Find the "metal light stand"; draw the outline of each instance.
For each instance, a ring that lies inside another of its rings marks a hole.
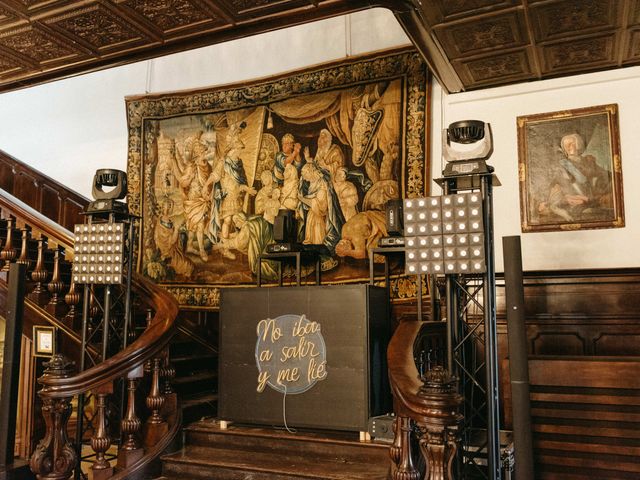
[[[497,356],[496,312],[495,303],[496,294],[495,281],[493,227],[492,189],[495,178],[492,173],[493,169],[489,166],[487,172],[467,175],[452,175],[436,180],[441,185],[444,195],[455,194],[464,191],[476,191],[482,196],[484,232],[484,245],[486,260],[486,273],[450,274],[445,275],[447,308],[447,365],[450,372],[459,379],[459,389],[465,400],[463,405],[464,423],[461,433],[461,453],[458,458],[456,479],[482,478],[496,480],[501,480],[499,424],[499,402]]]
[[[87,213],[87,226],[113,226],[116,222],[123,225],[124,246],[122,253],[123,264],[121,269],[122,281],[117,284],[107,284],[85,283],[83,291],[82,338],[79,371],[83,371],[89,366],[93,366],[97,363],[89,352],[89,345],[100,342],[100,361],[103,361],[127,347],[133,327],[132,322],[131,287],[133,256],[135,237],[135,217],[126,212],[118,211]],[[77,413],[76,444],[77,452],[80,463],[73,474],[76,480],[87,478],[82,472],[81,463],[90,461],[96,454],[82,455],[82,448],[85,435],[94,429],[94,416],[89,417],[85,412],[85,406],[90,404],[92,395],[79,394],[78,399]],[[122,411],[122,402],[124,401],[123,384],[120,393],[120,399],[113,399],[111,406],[118,416]],[[94,312],[102,316],[98,322],[93,322]],[[101,331],[102,339],[97,337]],[[107,460],[115,458],[112,454]],[[92,308],[92,297],[95,304]]]

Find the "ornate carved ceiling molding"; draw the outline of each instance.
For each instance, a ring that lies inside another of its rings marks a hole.
[[[445,89],[454,92],[640,64],[640,0],[245,0],[0,0],[0,92],[85,72],[226,41],[245,36],[373,7],[384,7],[392,10]]]
[[[640,30],[640,0],[433,0],[429,1],[413,0],[425,32],[435,46],[431,50],[439,50],[449,64],[447,75],[437,75],[449,92],[498,86],[516,82],[537,80],[563,75],[615,68],[639,63],[638,34]]]

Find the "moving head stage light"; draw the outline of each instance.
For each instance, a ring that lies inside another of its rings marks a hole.
[[[449,124],[448,128],[443,130],[443,157],[448,163],[443,173],[445,177],[458,175],[479,174],[486,173],[491,170],[484,161],[491,156],[493,149],[492,134],[490,124],[477,120],[464,120]]]
[[[115,213],[128,214],[128,209],[126,204],[117,200],[126,198],[127,193],[127,177],[125,172],[114,169],[100,169],[95,172],[93,183],[92,194],[95,200],[89,204],[85,212],[86,214],[107,213]],[[110,190],[104,190],[104,187],[110,187]]]

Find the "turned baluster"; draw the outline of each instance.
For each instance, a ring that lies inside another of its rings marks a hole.
[[[58,246],[54,253],[53,267],[53,271],[51,279],[47,287],[51,295],[50,301],[45,308],[48,312],[57,317],[57,316],[61,315],[64,308],[64,300],[62,294],[65,288],[65,284],[62,279],[61,271],[64,260],[65,251],[63,247]]]
[[[146,401],[147,406],[152,412],[152,413],[147,422],[153,424],[158,424],[164,421],[160,413],[160,411],[165,401],[165,399],[160,388],[160,375],[162,358],[154,358],[152,362],[152,379],[150,391]]]
[[[153,358],[151,370],[152,377],[149,395],[146,397],[146,404],[151,413],[146,422],[145,427],[145,445],[150,446],[154,445],[168,432],[168,427],[161,414],[162,408],[165,402],[165,398],[161,391],[160,384],[160,376],[162,357]]]
[[[30,467],[40,480],[65,480],[69,478],[77,464],[78,459],[74,448],[67,438],[67,423],[71,414],[71,397],[59,398],[53,397],[50,387],[45,387],[38,394],[42,400],[42,411],[45,422],[46,430],[45,437],[40,441],[30,459]],[[73,363],[69,361],[60,354],[56,354],[46,363],[43,378],[60,379],[68,378],[72,373]]]
[[[135,404],[136,398],[136,389],[140,379],[143,375],[143,369],[141,365],[127,374],[127,406],[125,415],[121,422],[121,428],[124,442],[118,452],[117,466],[119,470],[127,468],[136,462],[143,456],[144,452],[138,438],[142,425],[142,423],[136,412],[136,408]]]
[[[163,387],[163,392],[165,399],[164,408],[164,412],[173,412],[177,411],[178,407],[177,395],[172,388],[172,380],[176,374],[175,368],[171,364],[169,358],[169,349],[167,348],[164,353],[162,364],[161,375],[164,380]]]
[[[32,292],[28,294],[28,298],[29,298],[39,305],[44,305],[49,296],[48,292],[44,286],[44,283],[49,279],[51,272],[47,270],[45,263],[45,253],[48,247],[48,238],[42,234],[37,242],[37,255],[35,267],[31,274],[31,278],[35,283],[35,287]]]
[[[458,434],[463,418],[458,411],[464,399],[457,393],[456,384],[457,380],[441,367],[436,367],[425,374],[424,383],[418,394],[430,408],[419,425],[422,436],[419,443],[421,451],[427,465],[425,480],[450,480],[454,479],[452,471],[453,461],[457,451]]]
[[[161,370],[161,375],[164,380],[163,387],[163,392],[166,396],[174,393],[172,386],[172,380],[176,374],[175,368],[170,364],[168,349],[163,360],[163,366]]]
[[[390,454],[395,466],[392,472],[392,480],[420,480],[420,474],[414,464],[411,449],[411,445],[412,423],[411,419],[405,416],[398,416],[396,420],[394,444],[390,450]]]
[[[401,417],[396,415],[393,425],[394,439],[390,447],[389,454],[393,464],[397,466],[399,464],[402,452],[401,434],[399,434],[401,431],[401,424],[400,426]]]
[[[7,235],[5,243],[0,255],[0,260],[5,261],[1,271],[4,272],[9,272],[10,263],[17,259],[18,252],[16,245],[18,241],[15,234],[19,231],[15,229],[16,224],[16,220],[14,217],[10,217],[7,224]]]
[[[7,226],[9,221],[5,218],[0,218],[0,246],[2,246],[3,245],[7,235]]]
[[[16,262],[17,263],[26,265],[27,269],[27,272],[31,271],[35,264],[35,262],[32,257],[30,249],[31,245],[31,226],[26,225],[21,229],[22,235],[21,246],[21,250],[20,255]]]
[[[99,387],[94,392],[96,399],[96,424],[97,426],[91,439],[91,446],[96,454],[96,458],[91,467],[93,475],[93,480],[99,480],[111,478],[113,475],[113,468],[110,464],[105,455],[111,444],[111,439],[108,431],[106,414],[107,404],[107,396],[113,392],[112,382],[110,382]]]
[[[74,330],[79,330],[81,326],[80,324],[82,316],[81,309],[78,308],[81,298],[80,293],[76,289],[75,281],[72,278],[69,291],[64,297],[65,304],[69,306],[69,309],[64,319]]]

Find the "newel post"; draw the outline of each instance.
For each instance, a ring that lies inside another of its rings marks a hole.
[[[46,433],[44,439],[40,441],[30,459],[30,468],[39,480],[45,479],[52,480],[65,480],[69,478],[77,464],[78,459],[74,448],[67,438],[67,423],[71,414],[71,403],[72,397],[57,398],[52,396],[49,388],[45,387],[38,393],[42,400],[42,412],[46,427]],[[46,369],[39,383],[43,383],[43,379],[62,379],[70,377],[73,372],[73,362],[68,361],[62,354],[56,354],[45,365]]]
[[[429,407],[422,420],[417,423],[422,435],[419,442],[420,448],[426,464],[425,480],[453,480],[452,466],[458,447],[458,433],[464,417],[458,411],[464,399],[457,392],[456,386],[457,380],[441,367],[437,367],[425,373],[424,383],[418,394]]]

